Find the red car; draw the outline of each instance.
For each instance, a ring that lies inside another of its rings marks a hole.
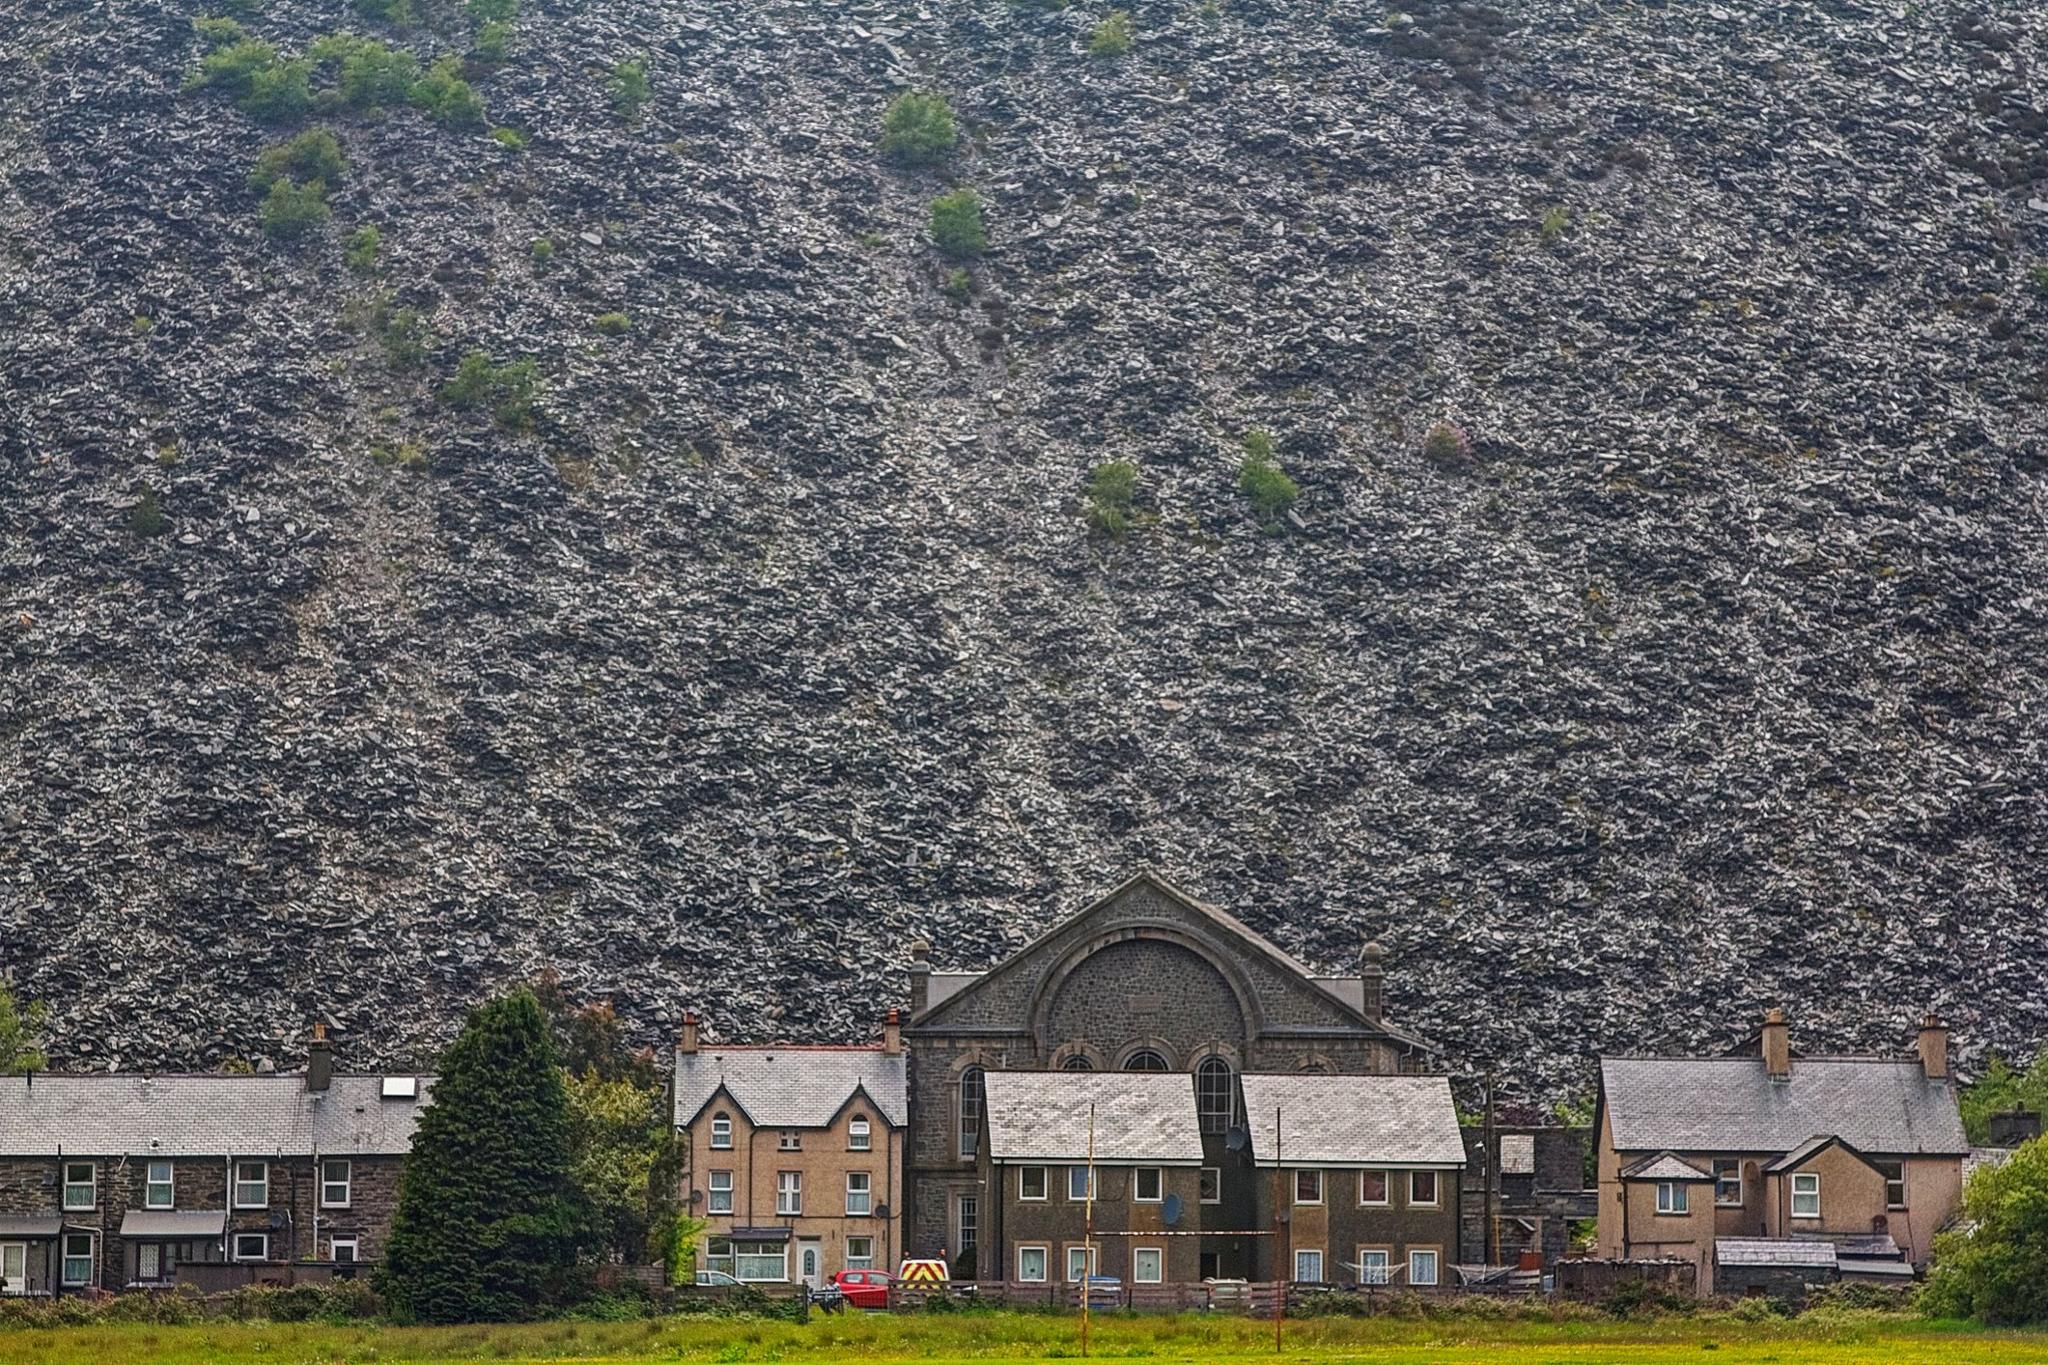
[[[833,1276],[833,1283],[840,1291],[849,1306],[865,1309],[887,1309],[889,1305],[889,1290],[895,1278],[886,1271],[862,1269],[840,1271]]]

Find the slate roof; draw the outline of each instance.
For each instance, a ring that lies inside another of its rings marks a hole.
[[[988,1150],[994,1160],[1079,1164],[1090,1155],[1090,1115],[1093,1106],[1094,1160],[1099,1164],[1201,1165],[1203,1152],[1191,1073],[1074,1072],[989,1072],[985,1074]]]
[[[1710,1173],[1666,1150],[1620,1168],[1618,1174],[1620,1179],[1663,1182],[1715,1181],[1715,1177]]]
[[[115,1156],[131,1154],[170,1157],[246,1155],[403,1155],[408,1151],[417,1116],[429,1103],[432,1077],[420,1077],[419,1099],[383,1099],[380,1075],[335,1075],[327,1092],[307,1092],[302,1073],[255,1075],[109,1073],[84,1075],[0,1076],[0,1156]]]
[[[722,1087],[749,1121],[757,1128],[818,1128],[828,1126],[856,1093],[863,1090],[884,1121],[897,1129],[906,1125],[907,1053],[884,1053],[879,1046],[829,1047],[708,1045],[693,1053],[677,1052],[675,1059],[675,1122],[680,1126],[693,1122]]]
[[[1447,1077],[1399,1075],[1247,1074],[1241,1079],[1255,1163],[1269,1167],[1275,1164],[1275,1110],[1279,1110],[1279,1160],[1287,1166],[1399,1165],[1463,1167],[1467,1158]]]
[[[1820,1134],[1814,1136],[1762,1168],[1765,1174],[1783,1173],[1793,1170],[1830,1147],[1838,1145],[1861,1159],[1862,1154],[1850,1144],[1831,1134]]]
[[[1602,1058],[1602,1093],[1617,1151],[1787,1152],[1820,1133],[1838,1136],[1862,1152],[1878,1154],[1964,1155],[1968,1150],[1951,1083],[1929,1079],[1914,1059],[1798,1058],[1789,1081],[1772,1082],[1758,1056],[1703,1058]]]
[[[1720,1266],[1801,1267],[1832,1268],[1838,1264],[1837,1250],[1833,1243],[1825,1241],[1785,1240],[1754,1238],[1722,1238],[1715,1241],[1715,1259]]]

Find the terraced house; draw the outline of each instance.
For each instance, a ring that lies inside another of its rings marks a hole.
[[[927,944],[913,944],[910,968],[908,1189],[910,1253],[951,1256],[957,1277],[1014,1278],[1037,1273],[1042,1246],[1049,1276],[1067,1273],[1080,1202],[1069,1194],[1080,1149],[1077,1106],[1094,1097],[1098,1138],[1115,1142],[1114,1170],[1098,1171],[1105,1212],[1141,1229],[1173,1207],[1179,1220],[1163,1224],[1157,1265],[1127,1238],[1117,1239],[1116,1274],[1133,1279],[1250,1278],[1278,1267],[1345,1279],[1363,1240],[1346,1224],[1320,1260],[1295,1261],[1249,1230],[1270,1228],[1246,1109],[1255,1077],[1393,1077],[1427,1072],[1437,1049],[1386,1018],[1381,1004],[1386,953],[1367,941],[1352,974],[1320,975],[1235,918],[1146,871],[1088,905],[1003,962],[975,971],[937,971]],[[1457,1251],[1455,1171],[1463,1164],[1446,1081],[1431,1077],[1424,1086],[1368,1099],[1402,1107],[1403,1119],[1441,1140],[1440,1118],[1450,1118],[1449,1146],[1376,1147],[1363,1131],[1322,1133],[1340,1143],[1313,1151],[1320,1169],[1439,1170],[1443,1230],[1428,1233],[1447,1264]],[[1376,1217],[1430,1191],[1427,1178],[1385,1205],[1357,1205]],[[1395,1256],[1417,1239],[1390,1229],[1371,1243]],[[1153,1106],[1140,1115],[1127,1104],[1141,1095]],[[1427,1092],[1427,1114],[1406,1112]]]
[[[395,1210],[399,1176],[418,1115],[430,1098],[431,1076],[334,1075],[330,1045],[316,1032],[305,1072],[261,1075],[104,1073],[87,1075],[44,1074],[0,1077],[0,1293],[52,1297],[94,1288],[112,1291],[172,1287],[185,1267],[244,1263],[257,1268],[285,1262],[356,1263],[379,1257]]]
[[[1785,1292],[1789,1286],[1845,1276],[1906,1278],[1930,1256],[1934,1236],[1958,1209],[1968,1148],[1950,1072],[1947,1028],[1929,1015],[1918,1029],[1916,1053],[1907,1057],[1809,1056],[1794,1052],[1784,1012],[1773,1009],[1757,1034],[1733,1055],[1717,1057],[1604,1057],[1597,1118],[1600,1250],[1608,1257],[1678,1257],[1695,1263],[1701,1293]]]
[[[690,1215],[706,1223],[696,1265],[750,1283],[804,1283],[817,1288],[840,1270],[895,1269],[900,1253],[902,1144],[906,1125],[906,1062],[898,1021],[892,1011],[880,1043],[849,1046],[753,1046],[704,1043],[696,1016],[687,1014],[674,1064],[673,1107],[685,1154],[682,1194]]]

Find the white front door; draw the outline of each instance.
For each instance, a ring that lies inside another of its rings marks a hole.
[[[798,1254],[800,1277],[804,1283],[814,1289],[821,1288],[823,1281],[821,1243],[815,1239],[800,1239],[798,1243]]]
[[[0,1281],[4,1281],[4,1293],[11,1295],[27,1293],[26,1276],[26,1245],[21,1243],[0,1244]]]

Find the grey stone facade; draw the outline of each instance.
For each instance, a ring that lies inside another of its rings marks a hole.
[[[356,1239],[356,1260],[369,1262],[380,1256],[394,1216],[403,1158],[392,1156],[349,1156],[349,1187],[346,1205],[322,1208],[313,1157],[262,1158],[267,1168],[268,1199],[262,1207],[229,1209],[222,1236],[124,1238],[121,1230],[129,1212],[146,1211],[147,1155],[67,1154],[63,1157],[0,1157],[0,1218],[44,1217],[62,1220],[62,1234],[45,1255],[32,1246],[30,1259],[42,1265],[31,1270],[32,1290],[61,1293],[85,1287],[63,1284],[59,1266],[63,1233],[92,1237],[92,1286],[117,1292],[135,1285],[139,1244],[161,1246],[162,1263],[233,1260],[235,1233],[264,1234],[267,1261],[334,1259],[334,1239]],[[183,1157],[172,1160],[173,1212],[217,1212],[226,1208],[228,1157]],[[64,1167],[89,1162],[94,1166],[94,1208],[64,1209]]]
[[[962,1138],[962,1078],[972,1069],[1056,1069],[1081,1060],[1094,1070],[1121,1069],[1138,1050],[1156,1053],[1169,1070],[1189,1072],[1209,1055],[1224,1058],[1235,1077],[1247,1071],[1373,1074],[1425,1068],[1430,1045],[1367,1011],[1378,1001],[1377,962],[1368,981],[1317,977],[1244,926],[1146,873],[1134,878],[1000,964],[948,963],[947,993],[933,999],[928,949],[914,948],[906,1042],[910,1053],[906,1247],[910,1255],[959,1254],[964,1200],[971,1200],[979,1262],[981,1231],[1039,1212],[1012,1213],[987,1190],[974,1145]],[[1219,1226],[1252,1227],[1257,1204],[1248,1152],[1229,1150],[1223,1130],[1204,1134],[1208,1160],[1220,1170],[1225,1203],[1204,1210]],[[1253,1267],[1220,1262],[1209,1261],[1210,1273],[1247,1275]],[[1456,1203],[1450,1203],[1446,1265],[1456,1249]],[[950,969],[989,968],[963,983]]]

